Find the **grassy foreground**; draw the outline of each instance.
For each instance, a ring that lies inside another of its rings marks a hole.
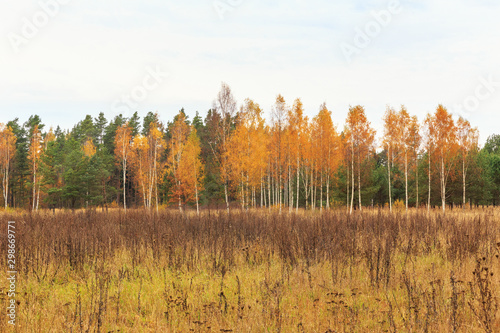
[[[369,210],[349,216],[343,210],[319,212],[279,213],[264,210],[232,213],[206,211],[199,217],[166,210],[149,214],[141,210],[103,212],[95,211],[23,213],[1,212],[1,277],[7,270],[7,220],[16,221],[17,263],[17,325],[12,329],[4,312],[0,322],[0,331],[35,332],[404,332],[500,332],[498,301],[500,281],[500,209],[471,210],[455,210],[446,213],[419,211],[389,213],[385,210]],[[1,279],[0,304],[7,309],[7,279]]]

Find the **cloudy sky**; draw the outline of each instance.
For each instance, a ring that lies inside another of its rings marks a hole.
[[[138,1],[122,0],[20,0],[0,2],[0,123],[19,117],[23,122],[32,114],[39,114],[45,123],[69,128],[88,114],[95,116],[104,111],[108,119],[119,113],[129,116],[136,110],[143,116],[149,111],[158,111],[164,121],[170,120],[183,106],[191,117],[198,111],[204,116],[224,81],[230,85],[238,102],[251,97],[268,113],[278,93],[282,94],[290,105],[297,96],[302,99],[308,115],[313,116],[323,101],[332,110],[335,123],[342,128],[349,105],[363,105],[375,129],[381,130],[381,120],[387,104],[398,108],[402,104],[421,119],[441,103],[457,115],[462,114],[480,129],[482,143],[491,133],[500,133],[500,67],[500,4],[494,0],[407,0],[393,1],[371,0],[360,1],[280,0],[187,0],[181,1],[159,0]]]

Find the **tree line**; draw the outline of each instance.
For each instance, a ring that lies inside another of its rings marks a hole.
[[[228,210],[231,206],[276,208],[282,210],[345,208],[348,212],[368,206],[386,206],[390,209],[416,207],[447,207],[474,205],[498,205],[500,197],[500,135],[491,136],[483,148],[478,145],[478,130],[463,118],[454,119],[444,106],[440,105],[421,122],[403,106],[398,110],[388,106],[383,119],[384,129],[376,143],[376,134],[362,106],[351,106],[342,129],[335,126],[331,112],[323,102],[317,115],[310,119],[306,116],[300,98],[289,104],[278,94],[267,123],[263,111],[255,101],[247,98],[239,108],[229,86],[224,82],[204,120],[198,113],[191,121],[182,108],[172,121],[163,123],[158,114],[150,112],[141,120],[137,112],[129,118],[119,115],[108,121],[102,112],[97,118],[87,116],[70,130],[46,129],[39,116],[33,115],[22,125],[18,118],[0,125],[0,160],[3,206],[36,210],[41,208],[122,207],[143,207],[156,210],[162,205],[174,205],[182,211],[188,205],[199,210],[201,206],[221,206]]]

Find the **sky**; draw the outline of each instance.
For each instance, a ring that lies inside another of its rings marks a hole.
[[[158,112],[162,121],[170,121],[182,107],[192,119],[197,110],[204,118],[224,81],[230,86],[239,105],[247,98],[254,99],[268,115],[278,94],[282,94],[290,106],[296,98],[301,98],[308,116],[313,118],[324,101],[332,112],[334,122],[341,131],[350,105],[362,105],[380,138],[383,130],[382,117],[388,105],[398,109],[403,105],[421,120],[441,103],[456,117],[463,116],[479,129],[481,144],[492,134],[500,132],[500,19],[500,4],[493,0],[367,0],[363,1],[281,0],[187,0],[181,1],[159,0],[136,1],[126,0],[20,0],[0,2],[0,124],[16,118],[23,122],[32,114],[39,114],[46,125],[69,129],[88,114],[94,117],[103,111],[108,120],[119,114],[130,116],[137,110],[142,117],[149,111]]]

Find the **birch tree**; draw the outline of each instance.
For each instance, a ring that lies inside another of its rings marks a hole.
[[[218,94],[213,107],[214,111],[220,115],[220,124],[217,125],[216,134],[217,142],[212,142],[212,150],[219,164],[221,177],[223,182],[227,212],[229,212],[228,180],[230,166],[227,160],[227,152],[230,136],[232,129],[232,125],[236,112],[236,102],[230,88],[226,83],[222,83],[220,92]]]
[[[186,201],[190,201],[194,200],[196,204],[197,214],[200,215],[199,200],[199,194],[203,189],[203,181],[204,167],[202,163],[200,155],[201,151],[200,142],[195,127],[191,126],[190,132],[182,154],[181,160],[179,164],[178,173],[182,187],[182,195]]]
[[[370,123],[367,119],[364,108],[358,105],[354,107],[350,107],[346,122],[346,124],[349,130],[349,139],[351,147],[351,152],[352,156],[351,167],[352,175],[354,180],[354,163],[356,159],[358,190],[358,197],[359,209],[362,210],[361,185],[361,168],[368,155],[373,149],[375,130],[372,129]],[[353,186],[351,200],[351,207],[350,212],[352,214],[354,198],[354,181],[353,182]]]
[[[386,150],[387,158],[388,185],[389,199],[389,208],[392,213],[392,165],[394,158],[395,151],[395,147],[397,143],[397,113],[393,108],[387,107],[384,117],[384,135],[382,141],[382,147]]]
[[[17,139],[13,132],[11,127],[0,124],[0,167],[2,174],[2,184],[4,203],[5,208],[8,208],[9,185],[10,173],[10,167],[12,159],[15,155],[16,149],[16,143]]]
[[[32,135],[30,141],[28,156],[28,160],[30,161],[32,177],[32,210],[38,210],[39,204],[39,179],[37,178],[38,174],[39,163],[42,152],[43,146],[42,135],[38,125],[35,125],[33,129]]]
[[[129,156],[131,143],[132,143],[132,136],[131,134],[132,130],[128,122],[117,128],[115,139],[115,156],[120,162],[123,174],[123,206],[125,211],[127,209],[126,198],[126,184],[127,164]]]
[[[477,149],[478,145],[478,132],[477,128],[472,128],[470,122],[461,117],[457,120],[457,135],[458,143],[460,151],[462,166],[462,175],[463,197],[463,207],[465,210],[466,202],[466,178],[468,170],[469,164],[469,159],[470,155],[473,151]]]
[[[440,186],[442,210],[444,213],[446,209],[446,190],[449,177],[454,161],[456,157],[457,145],[456,127],[453,120],[452,115],[448,112],[446,108],[439,104],[433,117],[435,125],[435,136],[436,152],[439,163]]]

